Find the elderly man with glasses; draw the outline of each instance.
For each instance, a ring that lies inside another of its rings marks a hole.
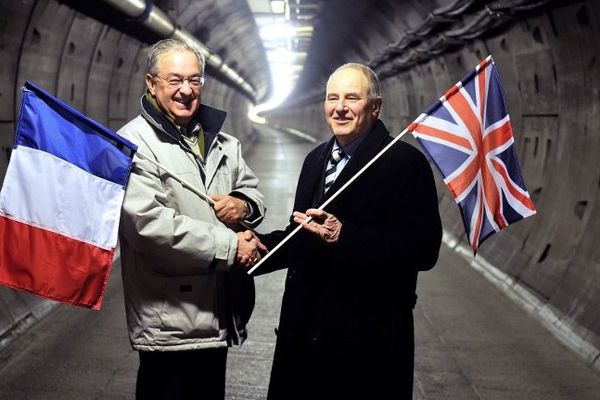
[[[169,39],[157,42],[149,51],[145,79],[147,90],[141,99],[140,114],[118,131],[139,146],[126,193],[121,216],[120,239],[122,270],[128,328],[132,346],[140,355],[136,394],[137,399],[153,399],[224,398],[227,349],[234,344],[241,344],[246,336],[246,323],[254,306],[254,285],[244,270],[257,261],[262,245],[250,235],[241,232],[238,226],[253,227],[260,223],[265,213],[263,197],[257,189],[258,179],[242,158],[239,140],[221,131],[227,113],[201,104],[205,64],[202,53],[182,42]],[[181,178],[209,196],[212,201],[206,201],[176,179]]]

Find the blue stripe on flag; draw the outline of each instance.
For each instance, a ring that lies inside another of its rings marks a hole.
[[[502,119],[507,113],[504,101],[504,92],[495,67],[495,65],[492,65],[490,73],[489,86],[486,110],[486,120],[487,124],[486,128],[492,123],[494,123]]]
[[[527,191],[524,180],[521,173],[520,167],[518,163],[518,158],[516,153],[514,144],[512,144],[502,152],[497,154],[496,157],[502,161],[506,166],[506,170],[511,180],[517,185],[524,191]]]
[[[451,175],[456,170],[469,158],[469,154],[462,150],[458,150],[446,145],[427,140],[427,138],[417,137],[417,139],[421,145],[425,148],[427,152],[444,177]]]
[[[437,109],[435,113],[435,117],[442,119],[456,125],[457,124],[455,120],[450,113],[444,104],[440,102],[440,107],[438,108]]]
[[[138,149],[135,145],[103,126],[92,120],[30,82],[26,82],[23,92],[19,121],[17,127],[15,144],[37,149],[54,155],[81,168],[86,171],[96,176],[109,180],[125,187],[129,176],[133,153]]]
[[[475,67],[474,67],[464,75],[460,81],[462,86],[464,87],[466,85],[478,74],[477,68]]]
[[[437,109],[443,105],[441,104],[443,104],[441,100],[438,100],[432,104],[425,112],[425,114],[430,115],[434,114]]]
[[[466,92],[474,104],[477,104],[477,96],[476,89],[475,80],[471,78],[469,81],[464,83],[463,88]]]

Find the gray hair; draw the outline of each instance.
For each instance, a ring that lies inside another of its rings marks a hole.
[[[204,55],[197,50],[197,49],[182,41],[175,39],[165,39],[157,42],[151,47],[147,58],[146,73],[152,75],[158,74],[158,65],[159,57],[165,53],[176,51],[188,51],[194,54],[197,58],[201,71],[201,75],[204,75],[205,61]]]
[[[379,80],[375,72],[369,67],[365,65],[351,62],[344,64],[336,69],[330,76],[327,82],[328,86],[332,77],[338,72],[342,70],[349,69],[359,70],[361,72],[366,76],[369,82],[369,97],[373,98],[380,97],[380,91]]]

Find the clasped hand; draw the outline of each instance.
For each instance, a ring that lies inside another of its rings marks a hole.
[[[237,233],[238,239],[238,247],[236,257],[236,262],[241,265],[248,268],[252,266],[261,259],[261,252],[263,253],[267,252],[267,248],[252,231],[248,230],[246,231]]]
[[[308,209],[306,213],[296,212],[293,213],[294,222],[298,223],[306,230],[316,235],[327,244],[332,244],[337,242],[339,238],[342,226],[342,222],[333,215],[318,209]],[[236,262],[244,267],[249,268],[256,264],[261,258],[261,253],[265,254],[268,250],[253,231],[249,230],[237,233],[238,237],[238,249],[236,257]]]

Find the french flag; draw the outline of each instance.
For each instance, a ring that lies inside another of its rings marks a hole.
[[[105,127],[92,120],[30,82],[24,86],[14,146],[0,195],[0,284],[61,302],[99,310],[108,279],[117,242],[120,212],[136,146]]]

